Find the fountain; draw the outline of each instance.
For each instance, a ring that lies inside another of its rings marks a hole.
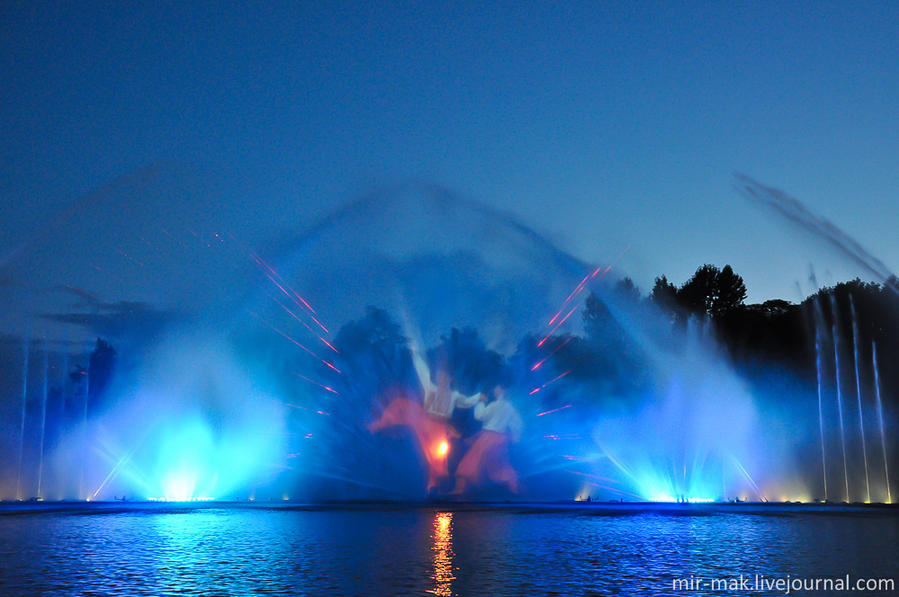
[[[25,436],[26,413],[28,390],[28,374],[30,355],[30,339],[27,335],[23,343],[23,350],[22,387],[21,418],[19,436],[19,442],[16,484],[16,498],[20,500],[23,499],[21,488],[21,481],[24,450]]]
[[[145,353],[122,367],[107,388],[93,357],[71,355],[75,363],[87,359],[77,382],[63,383],[57,409],[48,395],[50,361],[62,364],[63,381],[69,372],[69,353],[52,357],[44,340],[39,416],[27,413],[30,340],[26,339],[16,496],[23,498],[23,468],[36,471],[37,495],[97,500],[119,495],[167,500],[224,499],[423,499],[430,485],[438,497],[453,490],[452,475],[481,435],[483,421],[461,405],[443,414],[434,446],[425,445],[412,423],[372,431],[372,425],[397,399],[423,404],[422,389],[444,372],[460,396],[495,396],[497,383],[506,387],[523,426],[520,441],[508,445],[508,458],[521,485],[474,481],[463,495],[478,499],[570,499],[577,496],[632,501],[757,501],[832,498],[837,432],[844,480],[842,502],[857,489],[852,412],[844,413],[843,394],[848,352],[836,296],[815,296],[805,308],[814,325],[814,388],[801,386],[792,372],[771,368],[751,373],[739,369],[708,315],[674,315],[622,287],[618,250],[600,264],[585,264],[512,217],[429,185],[412,185],[371,194],[322,221],[269,256],[224,235],[219,241],[257,270],[240,309],[211,308],[129,354]],[[866,502],[878,488],[868,469],[861,346],[865,338],[851,297],[853,361]],[[889,502],[888,444],[875,346],[873,384]],[[430,483],[434,451],[450,477]],[[820,450],[820,466],[805,464]]]
[[[91,376],[90,361],[84,371],[83,407],[82,430],[82,445],[80,463],[80,472],[78,486],[78,494],[81,499],[90,499],[85,484],[86,467],[90,457],[89,449],[90,445],[88,434],[89,422],[88,413],[90,398],[90,386]]]
[[[858,415],[859,431],[865,475],[866,504],[871,502],[870,483],[864,421],[862,402],[862,397],[861,382],[859,370],[859,334],[857,317],[854,300],[852,294],[849,294],[852,323],[853,343],[853,361],[855,374]]]
[[[876,405],[881,442],[883,462],[884,466],[884,474],[887,496],[886,503],[892,503],[890,479],[888,461],[889,461],[887,449],[882,402],[880,388],[880,383],[876,344],[872,344],[872,362],[874,374],[874,384],[876,400]]]
[[[39,448],[37,482],[37,487],[36,498],[43,499],[42,487],[44,463],[44,455],[46,428],[48,388],[49,378],[49,350],[45,339],[43,343],[43,349],[41,407],[40,429],[39,442],[38,441]]]
[[[814,309],[815,351],[816,382],[818,409],[818,417],[820,440],[820,449],[822,465],[823,493],[823,498],[826,503],[828,498],[827,483],[827,471],[825,441],[823,406],[822,369],[823,365],[822,356],[822,341],[821,329],[823,325],[823,315],[821,311],[820,302],[817,297],[813,299]]]
[[[839,317],[835,297],[831,293],[830,301],[832,320],[832,340],[834,355],[835,387],[839,427],[840,444],[842,456],[843,470],[845,493],[845,501],[850,502],[845,432],[843,413],[843,407],[840,362],[839,354],[840,350]]]

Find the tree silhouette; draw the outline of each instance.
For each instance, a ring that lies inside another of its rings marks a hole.
[[[669,282],[666,276],[663,275],[655,278],[654,284],[649,297],[650,302],[663,311],[671,315],[675,315],[677,310],[677,288],[673,283]]]
[[[117,358],[117,354],[111,344],[97,337],[95,348],[89,358],[88,380],[89,404],[90,414],[101,411],[104,404],[105,393],[114,372]]]
[[[729,264],[720,270],[715,266],[710,264],[705,264],[697,269],[693,276],[677,291],[677,302],[690,313],[707,315],[714,318],[718,318],[730,311],[741,306],[747,295],[746,287],[741,276],[737,275]]]
[[[586,300],[583,315],[585,329],[587,336],[599,350],[615,350],[621,342],[623,331],[611,312],[607,304],[591,291]]]
[[[677,298],[679,304],[689,312],[695,314],[710,314],[716,294],[716,281],[719,271],[717,267],[709,264],[705,264],[697,269],[693,276],[678,289]]]
[[[627,302],[637,302],[640,298],[640,292],[634,283],[632,279],[628,277],[624,277],[617,282],[614,288],[614,295],[620,300]]]
[[[608,387],[620,394],[627,394],[635,390],[642,382],[642,372],[645,371],[644,354],[639,346],[625,329],[605,302],[593,292],[586,299],[583,314],[586,339],[589,349],[581,354],[579,361],[592,364],[594,377],[602,378]],[[632,306],[639,307],[636,300]],[[572,350],[579,346],[573,343]]]
[[[442,336],[439,344],[427,351],[428,360],[432,363],[432,373],[435,367],[443,367],[452,375],[453,388],[465,394],[488,390],[499,381],[503,365],[503,356],[488,348],[476,329],[469,327],[461,329],[452,328],[449,335]]]
[[[715,278],[715,294],[712,304],[711,316],[718,317],[738,307],[742,306],[747,294],[747,289],[741,276],[737,275],[733,270],[730,265],[725,265]]]
[[[347,395],[362,394],[379,397],[386,391],[399,387],[410,386],[412,370],[411,360],[406,338],[402,335],[400,326],[392,320],[385,310],[369,306],[364,317],[345,324],[337,334],[334,344],[340,354],[341,368],[345,372],[340,377],[340,386]]]

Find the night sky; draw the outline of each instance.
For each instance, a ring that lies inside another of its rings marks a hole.
[[[407,180],[429,181],[517,216],[587,263],[607,262],[631,246],[617,268],[646,291],[659,273],[680,284],[702,263],[731,264],[745,279],[753,302],[779,296],[795,301],[810,293],[810,264],[822,284],[865,274],[822,244],[740,197],[733,187],[733,173],[742,172],[801,199],[810,210],[836,223],[894,271],[899,270],[899,160],[899,7],[894,3],[587,3],[578,6],[522,3],[423,4],[385,7],[362,3],[290,3],[274,8],[118,3],[107,7],[5,2],[0,9],[0,289],[7,304],[0,327],[16,332],[23,312],[69,309],[76,295],[65,290],[37,306],[22,287],[48,289],[64,284],[90,291],[98,302],[142,301],[155,306],[180,301],[204,284],[228,285],[235,277],[222,271],[222,256],[193,257],[190,263],[170,247],[222,231],[254,247],[272,247],[369,190]]]

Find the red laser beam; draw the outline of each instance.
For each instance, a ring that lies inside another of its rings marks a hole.
[[[531,371],[535,371],[541,366],[552,356],[560,350],[569,342],[570,342],[573,336],[568,336],[565,340],[558,345],[545,357],[536,363],[531,367]]]
[[[269,298],[275,302],[295,320],[301,324],[319,339],[323,343],[334,352],[339,354],[339,351],[329,342],[298,316],[298,315],[285,305],[276,297],[270,294],[266,293]]]
[[[587,286],[590,281],[598,276],[601,277],[608,273],[612,268],[613,264],[618,262],[630,248],[629,244],[625,248],[612,263],[604,268],[600,265],[590,273],[585,276],[575,287],[562,304],[560,308],[547,324],[547,326],[553,326],[547,335],[537,343],[537,348],[541,347],[556,330],[573,314],[577,307],[576,304],[560,321],[556,322],[566,308]],[[549,357],[546,357],[532,367],[531,371],[537,370]],[[530,393],[536,393],[540,389],[536,389]]]
[[[270,274],[270,277],[275,281],[290,289],[290,295],[294,297],[301,302],[303,306],[315,315],[317,313],[306,300],[288,285],[283,279],[278,272],[267,263],[256,252],[251,252],[251,256],[257,263],[261,267]]]
[[[122,256],[141,267],[145,267],[144,263],[129,255],[120,249],[116,249],[117,252]]]
[[[575,305],[550,331],[537,345],[538,348],[541,347],[558,328],[577,310],[577,305]]]
[[[630,245],[627,245],[611,264],[604,268],[600,265],[594,271],[583,278],[575,288],[568,296],[562,304],[559,310],[547,324],[549,327],[553,324],[571,301],[583,290],[592,279],[598,276],[602,277],[610,271],[613,265],[619,261],[630,249]]]
[[[305,380],[331,393],[339,395],[339,393],[331,387],[320,383],[305,376],[301,374],[296,372],[292,372],[293,375],[300,378]]]
[[[563,373],[535,388],[529,392],[529,396],[537,393],[552,383],[568,375],[572,371],[569,369]]]
[[[554,409],[540,413],[536,416],[540,417],[543,416],[563,410],[570,408],[574,405],[570,404],[569,404],[564,406]]]
[[[273,331],[277,333],[303,350],[320,361],[324,364],[338,373],[342,373],[336,366],[320,357],[314,352],[278,328],[263,319],[257,314],[253,312],[248,312],[253,316],[259,320]]]
[[[325,333],[329,333],[328,329],[315,317],[314,312],[302,298],[294,291],[280,281],[279,278],[263,270],[263,274],[280,290],[300,308],[305,308],[309,310],[309,316]]]
[[[617,484],[619,481],[616,479],[605,477],[598,475],[567,469],[563,469],[568,473],[585,477],[600,481],[613,483]]]
[[[575,299],[584,289],[591,280],[601,274],[600,277],[606,273],[611,269],[611,265],[609,265],[604,272],[602,266],[597,267],[593,272],[585,276],[563,302],[559,310],[548,323],[547,326],[552,326],[554,322],[558,319],[561,314],[571,301]]]
[[[305,309],[311,320],[326,334],[330,333],[327,327],[316,317],[318,314],[308,301],[289,285],[280,274],[255,251],[248,249],[244,246],[248,253],[251,259],[268,279],[286,296],[301,309]],[[243,246],[230,232],[224,231],[222,234],[216,233],[216,237],[222,240],[221,236],[226,236],[237,245]],[[333,345],[324,338],[317,335],[319,339],[335,353],[339,352]],[[295,314],[291,313],[297,320],[302,322]]]

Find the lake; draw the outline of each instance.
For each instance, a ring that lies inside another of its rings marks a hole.
[[[893,508],[756,505],[676,505],[640,506],[621,504],[564,505],[516,504],[329,505],[319,506],[259,502],[232,504],[8,504],[0,507],[0,594],[5,595],[324,595],[568,595],[573,594],[672,595],[783,595],[787,591],[772,584],[829,578],[832,584],[840,580],[899,579],[899,511]],[[788,594],[846,594],[820,588],[816,591],[792,591]],[[898,591],[871,590],[864,594],[894,594]]]

